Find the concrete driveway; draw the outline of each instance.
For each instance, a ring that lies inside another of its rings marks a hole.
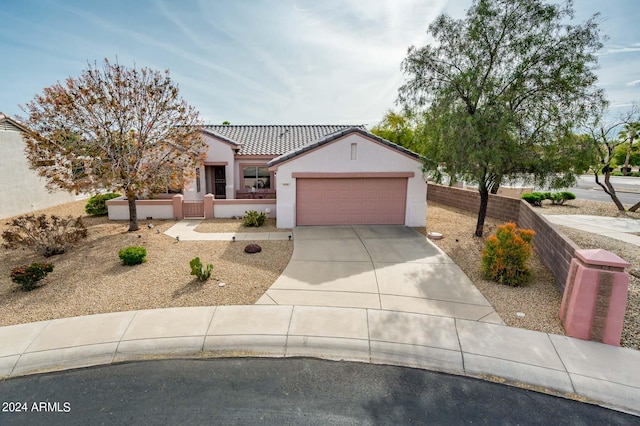
[[[282,274],[256,304],[272,304],[364,308],[428,314],[495,323],[503,323],[492,307],[457,265],[433,243],[411,228],[400,226],[371,226],[295,227],[294,232],[294,251],[290,262]]]

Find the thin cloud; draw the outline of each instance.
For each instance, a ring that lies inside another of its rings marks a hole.
[[[603,55],[625,53],[640,52],[640,43],[635,43],[629,46],[613,46],[608,48],[603,52],[600,54]]]
[[[636,80],[626,83],[627,86],[635,86],[640,85],[640,80]]]

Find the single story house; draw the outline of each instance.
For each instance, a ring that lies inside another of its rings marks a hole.
[[[25,153],[25,142],[22,135],[29,130],[25,125],[1,112],[0,114],[0,219],[11,217],[32,212],[37,210],[77,200],[76,196],[65,191],[49,191],[46,187],[46,180],[38,175],[36,171],[31,169]]]
[[[166,217],[223,217],[242,216],[246,210],[262,211],[277,219],[277,226],[283,228],[305,225],[383,224],[401,224],[409,226],[425,226],[427,185],[423,176],[421,157],[417,154],[368,132],[363,126],[335,125],[205,125],[201,130],[208,149],[205,161],[197,170],[196,179],[178,195],[164,195],[157,200],[139,200],[138,218],[161,218],[151,206],[154,202],[165,203]],[[116,199],[108,202],[110,219],[129,219],[125,201]]]

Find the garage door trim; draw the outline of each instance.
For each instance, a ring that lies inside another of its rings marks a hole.
[[[294,172],[291,174],[292,178],[313,179],[338,179],[361,178],[411,178],[415,176],[415,172],[341,172],[337,173],[327,172]]]

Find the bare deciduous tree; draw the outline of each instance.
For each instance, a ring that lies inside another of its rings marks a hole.
[[[135,199],[154,193],[158,188],[181,187],[194,178],[196,165],[202,160],[206,146],[200,137],[198,112],[180,97],[178,88],[170,78],[168,71],[161,72],[145,68],[138,69],[110,63],[106,58],[101,67],[89,65],[78,78],[69,77],[66,81],[46,88],[30,102],[21,107],[28,115],[26,122],[33,131],[25,136],[27,157],[32,167],[47,179],[49,188],[60,188],[77,192],[95,192],[103,190],[122,190],[128,199],[130,219],[129,232],[138,229]]]

